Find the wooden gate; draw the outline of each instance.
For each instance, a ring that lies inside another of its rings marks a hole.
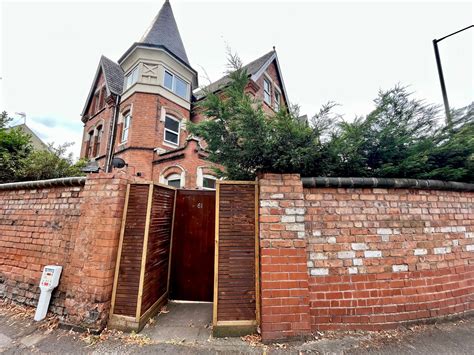
[[[215,209],[215,191],[189,190],[177,190],[176,205],[176,213],[173,237],[173,248],[171,266],[170,298],[175,300],[204,301],[213,302],[214,256]]]
[[[213,323],[213,331],[216,336],[238,335],[254,332],[260,322],[259,269],[258,214],[258,186],[256,182],[246,181],[218,181],[216,187],[216,218],[214,296]]]
[[[122,223],[116,266],[111,305],[109,327],[140,330],[153,315],[166,303],[168,298],[170,266],[169,260],[172,246],[172,231],[176,194],[175,188],[154,183],[134,183],[128,185]]]

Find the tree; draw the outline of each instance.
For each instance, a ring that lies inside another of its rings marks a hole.
[[[24,181],[35,180],[49,179],[74,176],[81,176],[85,174],[80,170],[86,165],[86,160],[73,161],[72,153],[66,154],[67,147],[71,147],[72,143],[64,143],[66,144],[56,146],[49,144],[49,150],[37,150],[32,152],[24,159],[22,168],[19,174],[19,178]]]
[[[30,137],[19,129],[15,128],[8,129],[7,125],[11,122],[12,118],[8,116],[7,112],[3,111],[0,115],[0,183],[16,181],[18,175],[21,170],[24,159],[31,153],[32,149],[30,142]]]
[[[440,128],[436,133],[434,138],[435,144],[429,152],[426,164],[430,168],[419,177],[423,178],[474,182],[474,103],[472,103],[464,109],[455,110],[451,113],[452,123],[451,127],[445,126]]]
[[[303,176],[380,177],[434,179],[474,182],[474,103],[462,110],[453,111],[453,127],[445,126],[438,107],[418,99],[405,87],[398,85],[389,90],[380,91],[375,101],[375,109],[365,116],[357,117],[349,123],[333,112],[337,104],[329,101],[311,120],[310,125],[300,122],[296,108],[284,109],[270,115],[263,110],[261,103],[245,92],[248,81],[247,73],[236,56],[231,56],[230,82],[219,94],[208,92],[199,108],[208,119],[189,126],[192,133],[206,140],[210,160],[225,167],[219,174],[232,179],[252,179],[257,171],[281,173],[297,172]]]
[[[235,56],[230,56],[230,63],[232,68],[229,73],[230,83],[219,94],[208,92],[206,97],[198,107],[208,119],[196,124],[189,124],[190,132],[206,140],[210,160],[225,167],[224,171],[218,170],[217,174],[233,179],[252,179],[258,171],[277,171],[285,173],[305,171],[308,165],[312,163],[316,140],[312,129],[297,119],[296,110],[288,110],[283,108],[278,112],[270,116],[265,113],[261,103],[255,99],[245,91],[249,79],[247,71],[243,69],[240,60]]]
[[[12,119],[8,117],[8,113],[4,112],[0,114],[0,183],[45,179],[85,175],[80,169],[85,165],[85,161],[81,160],[74,163],[72,154],[67,155],[66,150],[73,143],[67,143],[57,146],[50,144],[48,150],[33,150],[30,141],[31,137],[18,128],[6,128]]]

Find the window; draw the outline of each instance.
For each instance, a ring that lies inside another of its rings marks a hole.
[[[167,185],[179,188],[181,187],[181,175],[177,174],[170,174],[166,179],[166,181]]]
[[[91,157],[92,155],[93,139],[94,135],[94,131],[93,130],[88,133],[88,138],[86,148],[86,153],[85,151],[86,157]]]
[[[129,132],[130,126],[131,117],[130,113],[127,113],[124,118],[123,123],[121,139],[121,142],[126,142],[128,139]]]
[[[92,114],[95,114],[99,109],[99,104],[100,106],[99,99],[99,90],[97,90],[94,94],[94,95],[92,103]]]
[[[180,122],[176,119],[169,116],[166,116],[165,120],[164,137],[164,141],[170,143],[174,145],[179,145],[179,136]]]
[[[269,105],[271,105],[271,86],[270,82],[266,79],[264,79],[264,101]]]
[[[101,125],[97,127],[96,132],[95,143],[93,152],[93,156],[97,156],[99,154],[100,146],[101,141],[103,132],[102,125]]]
[[[214,176],[210,175],[204,175],[203,178],[203,188],[206,189],[210,189],[214,190],[216,187],[216,179]]]
[[[179,77],[165,70],[164,79],[164,86],[168,89],[173,92],[177,95],[185,99],[189,98],[188,97],[188,91],[189,86],[188,83]]]
[[[278,111],[280,110],[281,99],[281,95],[279,91],[276,88],[274,91],[274,101],[275,99],[274,106],[275,110]]]
[[[170,73],[166,71],[165,70],[164,85],[165,87],[172,91],[173,89],[173,75]]]
[[[106,92],[106,88],[107,87],[103,86],[100,93],[100,100],[99,109],[101,109],[105,107]]]
[[[137,82],[138,80],[139,69],[138,65],[127,75],[126,80],[126,82],[125,89],[127,89]]]

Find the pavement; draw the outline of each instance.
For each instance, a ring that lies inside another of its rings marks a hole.
[[[474,354],[474,318],[431,325],[421,325],[381,332],[334,332],[316,333],[313,340],[305,342],[262,344],[257,335],[242,338],[213,338],[211,326],[212,303],[171,303],[156,317],[150,321],[140,334],[106,330],[99,335],[75,332],[58,328],[56,317],[50,315],[46,320],[39,323],[32,321],[34,309],[0,303],[0,353],[11,354],[100,354],[104,353],[121,354],[244,354],[421,354]]]

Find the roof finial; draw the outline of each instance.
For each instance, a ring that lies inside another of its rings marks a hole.
[[[276,51],[276,47],[274,45],[273,47],[273,51]]]

